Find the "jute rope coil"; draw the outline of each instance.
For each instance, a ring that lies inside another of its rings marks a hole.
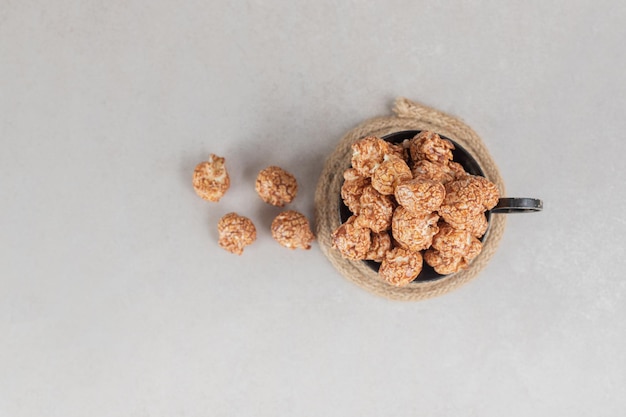
[[[393,108],[393,116],[373,118],[362,123],[347,133],[327,160],[317,186],[315,197],[315,206],[317,238],[323,252],[335,267],[344,277],[370,292],[393,300],[418,301],[446,294],[475,278],[495,253],[504,231],[506,216],[495,214],[491,216],[489,229],[483,240],[483,250],[467,269],[434,281],[414,282],[404,287],[394,287],[378,278],[378,274],[363,262],[346,260],[340,256],[339,252],[331,247],[331,234],[340,224],[339,210],[340,200],[340,191],[343,180],[343,172],[350,166],[351,156],[351,145],[356,141],[369,135],[382,136],[403,130],[432,130],[455,141],[473,155],[488,179],[498,186],[501,196],[505,195],[504,185],[497,167],[480,137],[468,126],[458,119],[435,109],[413,102],[405,98],[398,98]]]

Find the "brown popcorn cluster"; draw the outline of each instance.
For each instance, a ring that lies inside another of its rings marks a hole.
[[[238,215],[237,213],[228,213],[220,219],[218,223],[219,245],[226,250],[237,255],[241,255],[245,247],[253,243],[256,239],[256,228],[250,219],[246,217]]]
[[[255,188],[261,199],[267,203],[275,206],[282,207],[291,202],[296,196],[298,188],[296,179],[293,175],[281,168],[276,166],[270,166],[259,172],[256,181]]]
[[[311,231],[309,223],[306,217],[297,211],[289,210],[279,214],[273,221],[271,225],[271,230],[273,238],[281,245],[290,249],[295,249],[299,248],[307,250],[311,248],[310,243],[314,240],[314,236]]]
[[[407,285],[420,274],[424,261],[440,274],[451,274],[467,267],[483,248],[479,239],[486,232],[488,225],[485,213],[496,205],[499,197],[497,187],[485,178],[468,174],[453,158],[454,145],[434,132],[424,131],[402,144],[392,144],[371,135],[352,144],[352,167],[345,171],[341,197],[353,215],[332,233],[332,244],[344,258],[355,260],[372,260],[380,263],[379,277],[390,285],[399,286]]]
[[[193,186],[195,191],[202,199],[213,202],[218,202],[230,187],[230,179],[225,167],[225,158],[210,154],[208,161],[199,163],[195,168],[193,176]]]
[[[258,174],[255,185],[256,191],[263,201],[272,205],[282,207],[292,201],[296,197],[298,186],[295,177],[280,167],[270,165]],[[202,198],[216,203],[230,187],[230,179],[225,167],[225,158],[211,154],[209,160],[196,165],[193,176],[193,187],[197,194]],[[304,215],[296,211],[290,210],[278,214],[272,223],[271,228],[272,237],[281,245],[290,249],[310,249],[311,243],[315,238],[308,221]],[[221,218],[218,223],[219,246],[232,253],[241,255],[245,247],[253,243],[256,239],[256,228],[249,218],[233,213],[228,213]],[[359,176],[355,171],[352,177],[346,172],[345,201],[353,201],[352,208],[358,210],[364,188],[370,184],[370,180]],[[371,197],[364,200],[372,213],[378,214],[380,209]],[[367,233],[368,242],[365,251],[369,250],[369,228]],[[391,218],[392,208],[389,208],[389,222]],[[351,178],[355,184],[350,186]]]

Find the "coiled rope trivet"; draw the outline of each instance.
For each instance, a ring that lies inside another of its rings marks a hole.
[[[476,160],[488,179],[497,185],[501,196],[505,195],[504,185],[497,167],[480,137],[468,126],[458,119],[442,112],[411,101],[405,98],[397,98],[393,110],[394,116],[372,118],[362,123],[347,133],[327,160],[316,189],[315,204],[317,239],[323,252],[335,267],[344,277],[370,292],[393,300],[418,301],[446,294],[475,278],[486,265],[495,252],[503,234],[505,225],[505,215],[495,214],[491,216],[489,229],[483,240],[483,251],[473,260],[468,269],[433,281],[414,282],[404,287],[394,287],[379,279],[377,273],[364,262],[347,260],[341,257],[338,251],[331,247],[331,234],[340,224],[339,212],[340,190],[343,180],[343,173],[351,164],[351,145],[356,141],[369,135],[382,136],[405,130],[430,130],[452,139],[466,149]]]

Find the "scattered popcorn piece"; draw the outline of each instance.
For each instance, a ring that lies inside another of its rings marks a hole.
[[[359,140],[352,144],[352,166],[361,176],[370,177],[373,173],[383,161],[385,155],[391,153],[391,151],[389,143],[377,137],[371,136]]]
[[[416,179],[399,184],[395,189],[394,193],[397,203],[414,213],[429,213],[438,210],[444,200],[445,194],[445,187],[440,183],[432,180],[424,179]]]
[[[400,246],[411,251],[419,251],[427,248],[431,246],[433,237],[438,231],[437,223],[440,217],[435,213],[426,213],[416,214],[411,212],[402,206],[398,206],[394,212],[392,220],[392,233],[393,237]]]
[[[360,210],[356,221],[360,227],[366,227],[375,232],[381,232],[390,228],[393,214],[394,204],[390,196],[386,196],[379,193],[373,186],[369,185],[364,189],[360,199]]]
[[[360,210],[360,199],[365,188],[371,183],[370,179],[362,176],[361,177],[355,169],[351,168],[345,171],[343,175],[344,178],[344,182],[341,188],[341,195],[344,203],[349,209],[353,213],[358,215]]]
[[[195,168],[193,176],[193,186],[195,191],[202,199],[213,202],[219,201],[230,187],[230,179],[225,166],[225,158],[210,154],[208,161],[199,163]]]
[[[496,185],[483,177],[468,175],[459,179],[450,182],[446,184],[446,195],[444,201],[439,209],[439,213],[447,223],[458,225],[466,223],[468,219],[473,219],[477,216],[485,211],[494,207],[497,203],[499,195]]]
[[[282,207],[286,204],[290,203],[296,196],[298,188],[296,179],[293,175],[279,167],[275,166],[270,166],[259,172],[256,180],[255,189],[262,200],[271,205]]]
[[[384,155],[384,160],[372,174],[371,183],[374,188],[383,195],[392,195],[397,185],[402,182],[412,179],[412,174],[410,169],[404,160],[394,154]]]
[[[391,250],[392,246],[391,238],[387,232],[382,232],[378,233],[371,233],[371,244],[367,253],[364,259],[371,260],[378,262],[382,262],[384,258],[386,253]]]
[[[361,227],[356,223],[356,216],[351,216],[346,222],[338,227],[332,234],[332,247],[338,249],[343,258],[354,260],[361,260],[365,259],[371,245],[370,229]]]
[[[253,243],[256,239],[256,228],[249,218],[233,213],[228,213],[221,218],[218,223],[219,245],[224,249],[234,254],[241,255],[245,247]]]
[[[454,146],[450,141],[443,139],[436,133],[429,131],[422,131],[411,140],[410,148],[410,154],[413,161],[426,160],[440,164],[444,164],[453,159],[451,150],[453,150]]]
[[[423,266],[423,259],[420,252],[412,252],[402,248],[397,247],[386,253],[379,270],[379,276],[386,282],[392,285],[399,287],[407,285],[417,277],[421,271]]]
[[[310,244],[315,238],[311,231],[309,223],[306,217],[297,211],[289,210],[279,214],[273,221],[271,225],[271,230],[273,238],[281,245],[290,249],[296,249],[298,248],[307,250],[311,248]]]

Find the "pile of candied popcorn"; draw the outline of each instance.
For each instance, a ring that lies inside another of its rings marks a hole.
[[[264,202],[279,207],[283,207],[295,199],[298,188],[296,178],[291,174],[278,166],[270,166],[259,172],[255,184],[256,192]],[[211,154],[208,160],[196,165],[193,176],[193,186],[198,196],[207,201],[218,202],[225,194],[230,187],[230,178],[225,166],[225,158]],[[311,230],[307,218],[302,214],[293,210],[286,210],[276,216],[271,225],[271,235],[281,245],[290,249],[310,249],[311,243],[315,238]],[[247,217],[232,212],[223,216],[218,223],[219,246],[231,253],[241,255],[245,247],[256,241],[257,233],[254,223]]]
[[[369,260],[381,263],[378,276],[393,286],[405,286],[421,273],[424,261],[442,275],[454,273],[466,268],[482,249],[480,238],[485,234],[488,224],[485,213],[497,204],[499,193],[495,184],[482,177],[468,174],[461,165],[452,160],[454,145],[434,132],[424,131],[400,144],[393,144],[372,135],[352,144],[352,167],[344,172],[341,196],[352,215],[332,233],[332,244],[344,258],[352,260]]]

